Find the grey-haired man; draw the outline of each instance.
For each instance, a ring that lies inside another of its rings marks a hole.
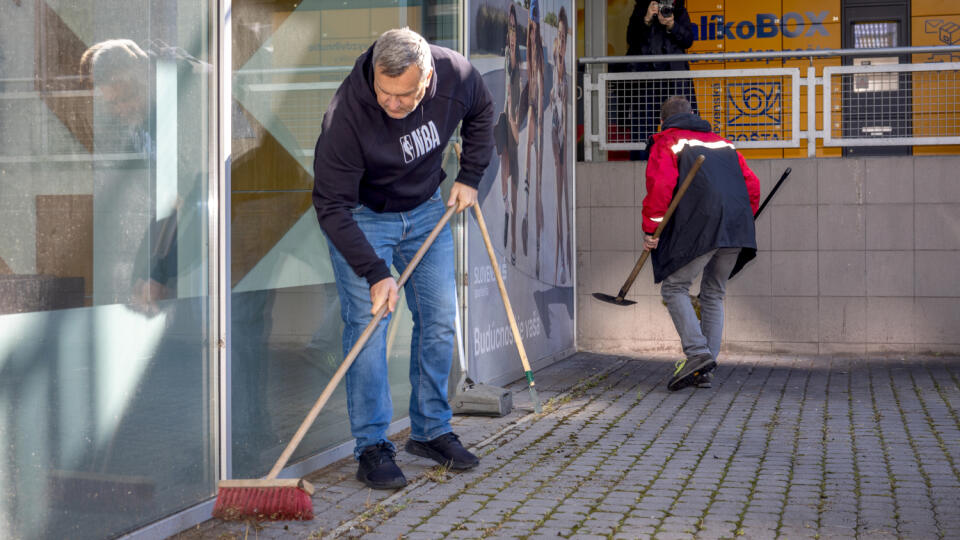
[[[461,211],[477,201],[477,188],[493,148],[493,101],[479,73],[464,57],[451,50],[429,44],[417,33],[405,28],[386,31],[360,58],[329,104],[315,150],[313,200],[321,227],[327,237],[345,324],[343,350],[349,350],[378,309],[386,302],[391,313],[398,299],[398,287],[389,269],[392,264],[402,271],[449,205]],[[455,286],[453,241],[448,226],[432,245],[404,287],[413,317],[410,364],[411,392],[409,410],[412,431],[405,450],[460,470],[475,467],[480,460],[463,447],[449,425],[452,414],[447,398],[447,387],[454,346]],[[394,461],[395,448],[385,437],[393,412],[386,362],[386,316],[346,375],[347,401],[358,466],[357,479],[375,489],[397,489],[407,482]],[[441,200],[442,156],[446,143],[462,120],[463,150],[461,168],[446,203]]]

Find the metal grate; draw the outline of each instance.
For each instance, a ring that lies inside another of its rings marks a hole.
[[[713,131],[745,148],[779,148],[799,146],[800,73],[798,68],[759,69],[600,74],[599,78],[600,92],[600,114],[607,129],[601,131],[600,148],[607,150],[644,150],[648,136],[660,130],[660,106],[669,96],[678,95],[686,97],[700,117],[710,122]]]
[[[829,67],[824,70],[824,92],[823,111],[827,128],[824,136],[824,146],[876,146],[954,144],[960,143],[960,63],[941,63],[937,64],[899,64]]]

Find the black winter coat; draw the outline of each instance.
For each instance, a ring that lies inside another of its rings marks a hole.
[[[628,55],[648,55],[683,54],[693,43],[696,35],[683,0],[674,0],[674,27],[669,33],[656,16],[652,19],[650,27],[644,21],[650,2],[646,0],[637,0],[629,21],[627,33]],[[675,61],[673,62],[643,63],[631,64],[633,71],[670,71],[689,70],[687,61]]]

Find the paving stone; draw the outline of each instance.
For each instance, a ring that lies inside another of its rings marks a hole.
[[[960,432],[956,416],[960,403],[960,362],[943,357],[934,369],[917,359],[800,357],[793,355],[746,356],[726,353],[712,392],[666,392],[662,387],[661,358],[628,358],[580,353],[536,373],[544,396],[569,388],[588,373],[606,373],[604,382],[569,400],[553,412],[521,423],[523,408],[502,419],[455,417],[454,428],[474,444],[513,424],[486,448],[480,467],[468,473],[451,475],[446,483],[411,484],[395,504],[403,508],[381,523],[376,517],[363,524],[373,529],[365,537],[524,537],[535,538],[576,537],[655,538],[734,538],[738,522],[742,538],[960,538],[960,477]],[[264,525],[259,538],[308,537],[314,530],[332,531],[395,493],[368,491],[352,478],[356,464],[348,459],[309,476],[319,489],[314,498],[317,518],[310,524]],[[217,538],[220,533],[238,536],[242,527],[212,521],[178,538]],[[403,464],[411,481],[417,480],[419,463],[414,458]],[[522,381],[514,385],[518,401],[526,397]],[[356,528],[346,538],[359,537],[364,530]]]

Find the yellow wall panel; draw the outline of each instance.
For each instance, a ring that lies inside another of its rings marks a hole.
[[[912,17],[911,27],[912,45],[919,46],[960,45],[960,14],[956,15]],[[948,62],[960,61],[960,53],[952,53],[918,54],[913,55],[913,63]]]
[[[752,0],[748,2],[743,1],[729,2],[726,4],[725,14],[729,22],[735,22],[747,21],[755,23],[757,14],[772,14],[779,17],[781,10],[781,0]]]
[[[919,156],[942,155],[956,155],[960,154],[960,145],[939,145],[935,146],[913,146],[913,154]]]
[[[800,35],[792,35],[799,33],[784,34],[782,42],[782,49],[802,51],[828,49],[839,49],[842,45],[842,25],[838,23],[830,23],[815,27],[815,29],[803,31]]]
[[[915,16],[960,14],[960,3],[956,0],[913,0],[911,4],[911,13]]]
[[[688,12],[692,13],[696,11],[698,12],[713,11],[722,12],[725,8],[725,1],[721,0],[690,0],[687,4],[687,8]]]
[[[805,14],[808,12],[815,14],[815,19],[823,23],[839,23],[841,15],[841,4],[840,0],[783,0],[782,5],[782,13],[786,14],[791,13],[796,13]]]
[[[783,149],[738,149],[746,159],[779,159],[783,158]]]
[[[724,41],[722,37],[722,29],[719,29],[719,22],[723,17],[723,13],[718,11],[706,12],[701,12],[690,12],[691,21],[695,27],[696,39],[690,49],[688,49],[687,53],[702,53],[723,52],[724,48]]]

